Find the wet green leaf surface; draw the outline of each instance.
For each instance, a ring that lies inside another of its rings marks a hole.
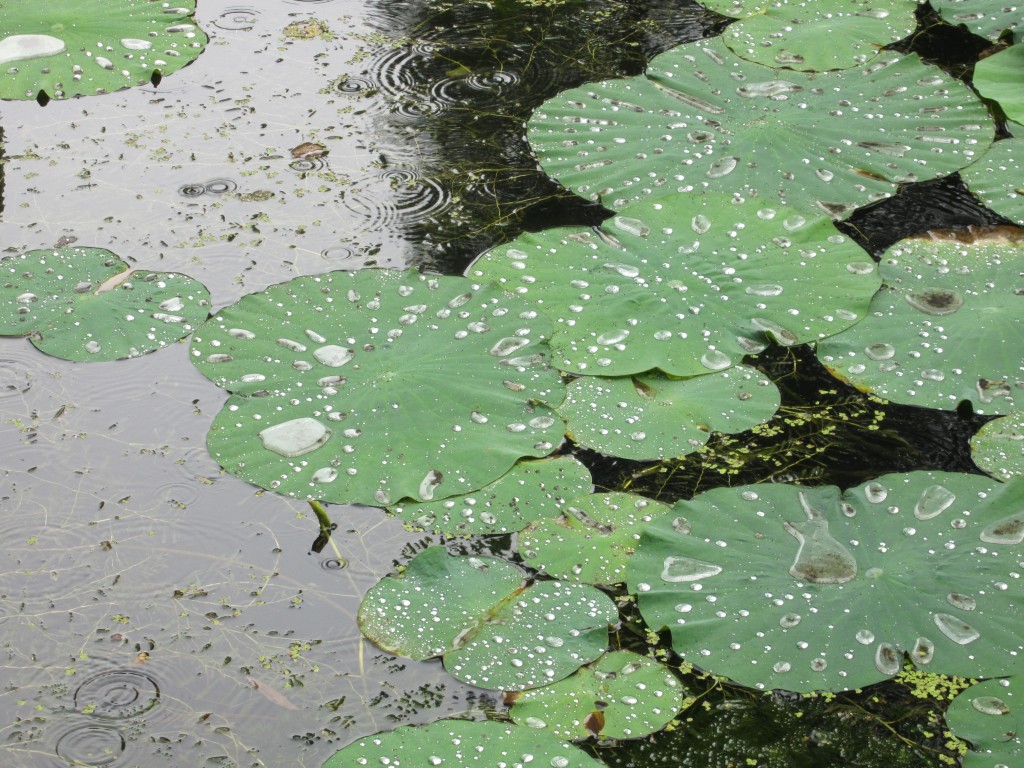
[[[948,23],[955,25],[964,25],[974,33],[994,41],[1006,30],[1010,30],[1018,41],[1022,24],[1020,7],[1004,0],[935,0],[930,3]]]
[[[735,433],[748,429],[771,418],[780,404],[778,389],[765,376],[749,366],[740,365],[721,372],[685,379],[675,379],[659,374],[639,374],[633,377],[582,377],[569,383],[564,403],[556,410],[566,420],[568,433],[575,442],[606,454],[636,460],[655,460],[690,453],[706,443],[712,431]]]
[[[991,56],[984,58],[975,65],[973,82],[983,97],[997,101],[1009,119],[1018,123],[1024,123],[1024,45],[1014,45]]]
[[[702,4],[715,12],[740,19],[725,29],[723,38],[731,50],[741,57],[766,66],[804,71],[820,71],[844,69],[864,64],[878,54],[882,47],[910,35],[916,24],[914,14],[917,3],[907,0],[879,4],[871,0],[819,0],[813,3],[785,0],[766,2],[762,0],[708,0]]]
[[[677,47],[653,59],[645,75],[570,89],[542,105],[528,123],[529,139],[545,171],[581,195],[618,209],[660,187],[683,191],[710,191],[758,199],[763,206],[784,203],[805,213],[823,212],[838,218],[859,206],[891,195],[897,184],[943,176],[969,164],[992,140],[993,131],[986,109],[964,85],[913,56],[883,53],[863,67],[831,73],[813,74],[771,69],[738,58],[717,38]]]
[[[961,171],[961,177],[967,186],[983,203],[1002,215],[1017,223],[1024,223],[1024,184],[1021,180],[1024,176],[1024,138],[1010,138],[995,142],[975,163]]]
[[[164,77],[187,65],[202,53],[208,38],[194,22],[195,0],[180,0],[174,7],[149,0],[119,0],[115,2],[68,0],[8,0],[4,5],[3,37],[0,41],[0,63],[5,73],[0,85],[0,99],[35,99],[42,92],[49,100],[106,93],[150,82],[155,76]]]
[[[34,345],[47,354],[73,361],[107,361],[140,356],[184,338],[209,315],[209,291],[200,283],[183,274],[135,270],[110,251],[99,248],[65,248],[33,251],[0,259],[0,335],[29,337]]]
[[[624,581],[626,563],[635,550],[644,525],[668,512],[671,506],[641,496],[617,493],[581,495],[567,504],[560,517],[537,520],[522,531],[518,538],[520,553],[526,563],[551,576],[572,581],[603,585],[617,584]]]
[[[389,510],[418,529],[440,532],[453,535],[510,533],[518,531],[534,520],[559,512],[569,499],[588,492],[592,486],[592,478],[586,467],[576,459],[568,456],[560,456],[548,459],[519,461],[506,475],[471,494],[431,502],[409,503]]]
[[[971,748],[963,757],[962,768],[995,768],[1018,765],[1024,757],[1024,740],[1021,733],[1024,728],[1024,692],[1021,688],[1021,679],[1019,675],[1010,678],[987,680],[972,686],[958,696],[947,711],[947,723],[955,736],[970,743]]]
[[[359,625],[365,635],[384,650],[419,660],[443,655],[445,669],[459,680],[491,690],[521,690],[542,686],[561,679],[606,651],[609,626],[619,621],[615,604],[601,592],[589,586],[548,581],[526,584],[524,571],[511,563],[492,557],[451,557],[442,546],[429,548],[412,560],[403,575],[385,578],[368,591],[359,609]]]
[[[532,729],[494,721],[441,720],[424,726],[408,726],[362,739],[346,747],[325,762],[322,768],[348,768],[366,765],[407,766],[465,766],[475,768],[499,768],[503,766],[533,764],[555,768],[599,768],[600,763],[579,749],[563,741]]]
[[[997,479],[1005,481],[1013,477],[1024,474],[1024,412],[1017,411],[1006,416],[992,420],[983,426],[971,440],[971,455],[978,467]]]
[[[300,498],[385,505],[407,498],[428,501],[478,489],[504,474],[522,456],[546,456],[562,441],[563,423],[545,403],[559,404],[565,393],[557,373],[546,365],[548,321],[497,288],[456,277],[426,277],[414,271],[368,270],[300,278],[248,296],[214,316],[193,339],[192,360],[203,374],[234,394],[215,420],[207,440],[212,454],[226,469],[255,484]]]
[[[602,232],[559,229],[524,235],[481,256],[466,273],[474,279],[495,280],[557,322],[551,342],[554,365],[563,370],[589,375],[620,376],[658,369],[676,376],[696,376],[738,365],[744,355],[765,348],[771,338],[789,346],[837,333],[862,317],[879,281],[874,264],[852,240],[839,233],[826,217],[802,215],[791,209],[754,200],[742,203],[718,194],[690,195],[674,193],[633,204],[602,225]]]
[[[660,730],[667,725],[684,705],[685,689],[668,668],[659,662],[629,651],[618,651],[605,654],[593,664],[583,668],[571,676],[555,684],[520,694],[508,713],[516,724],[567,739],[580,740],[590,737],[613,739],[638,738]]]
[[[818,358],[842,378],[892,401],[927,407],[953,409],[961,400],[970,400],[978,413],[1004,413],[1019,407],[1019,382],[1024,381],[1024,298],[1021,294],[1019,261],[1024,253],[1024,240],[965,243],[955,239],[909,240],[897,244],[884,255],[879,270],[885,285],[873,299],[868,318],[837,337],[819,343]]]
[[[885,476],[841,494],[835,486],[810,489],[784,485],[759,485],[715,490],[676,505],[672,513],[648,525],[628,568],[628,587],[638,594],[640,611],[652,628],[669,628],[674,648],[693,664],[746,685],[799,691],[855,689],[899,673],[905,652],[921,668],[966,676],[1013,671],[1024,646],[1018,631],[1016,573],[1024,527],[1019,503],[1024,486],[1020,480],[1001,486],[984,477],[947,473],[917,473]]]

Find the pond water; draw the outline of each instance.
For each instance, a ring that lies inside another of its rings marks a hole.
[[[361,639],[354,619],[366,589],[436,539],[409,531],[374,507],[332,507],[333,546],[314,547],[318,526],[307,504],[261,491],[221,471],[205,449],[205,434],[227,396],[192,368],[185,343],[130,361],[79,365],[41,355],[24,339],[0,339],[0,646],[0,761],[6,766],[318,766],[341,745],[376,731],[465,711],[501,708],[498,696],[457,683],[436,664],[399,661]],[[188,273],[208,285],[216,308],[291,277],[368,266],[412,266],[457,275],[477,253],[528,228],[601,221],[606,212],[565,192],[536,169],[523,136],[523,121],[533,107],[558,90],[594,79],[638,73],[652,54],[711,33],[720,19],[694,5],[667,0],[567,3],[563,9],[508,2],[261,0],[235,6],[201,0],[195,18],[211,39],[200,59],[159,84],[93,98],[0,104],[4,159],[0,234],[5,254],[68,243],[109,248],[135,266]],[[745,699],[725,707],[717,724],[693,725],[692,755],[674,764],[717,765],[724,745],[758,721],[766,733],[797,727],[798,711],[783,701],[764,704]],[[920,465],[966,467],[962,440],[926,454]],[[984,216],[952,190],[942,220],[982,221]],[[322,157],[296,157],[292,150],[308,141],[327,148]],[[669,742],[657,764],[671,764],[682,748]],[[917,441],[948,436],[957,417]],[[623,469],[594,459],[610,479]],[[915,422],[909,408],[892,418]]]

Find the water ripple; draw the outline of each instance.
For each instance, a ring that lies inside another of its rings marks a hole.
[[[143,671],[131,669],[113,669],[96,674],[84,681],[75,691],[73,696],[75,707],[78,711],[113,719],[126,719],[142,714],[156,705],[160,698],[160,688],[157,680],[151,675]]]
[[[230,31],[249,31],[256,25],[260,11],[249,7],[234,7],[226,10],[218,17],[212,21],[213,25],[220,29]]]

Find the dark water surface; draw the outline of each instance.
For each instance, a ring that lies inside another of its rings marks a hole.
[[[185,272],[207,283],[217,308],[293,276],[369,266],[413,266],[458,275],[477,253],[528,228],[598,223],[606,212],[569,194],[536,169],[522,134],[529,110],[561,89],[589,81],[638,73],[656,52],[715,32],[720,18],[676,0],[569,2],[556,9],[505,1],[261,0],[240,6],[200,0],[196,19],[212,40],[199,60],[153,87],[67,102],[0,104],[5,156],[0,233],[5,254],[52,246],[61,241],[109,248],[138,267]],[[78,365],[43,356],[24,339],[0,339],[0,720],[0,766],[318,766],[340,746],[374,731],[501,704],[495,695],[458,684],[436,664],[398,661],[360,639],[354,616],[365,590],[432,540],[406,531],[375,508],[333,507],[336,546],[310,551],[318,529],[306,504],[261,491],[221,472],[204,447],[206,430],[227,396],[190,366],[185,343],[133,361]],[[629,748],[603,754],[614,765],[727,765],[735,756],[777,754],[749,742],[751,725],[805,740],[793,703],[720,696],[717,719],[676,732],[653,757]],[[981,223],[986,214],[965,202],[953,179],[940,192],[955,223]],[[918,445],[920,464],[970,468],[959,432],[954,443],[931,453]],[[857,221],[868,234],[891,232],[892,214],[882,210]],[[286,37],[289,23],[321,21],[324,33],[309,40]],[[838,743],[852,732],[821,711],[818,731]],[[326,157],[295,159],[290,149],[306,141],[324,144]],[[595,463],[607,485],[640,468]],[[953,413],[935,434],[975,429]],[[892,755],[880,748],[875,757],[891,765],[906,757],[895,737]],[[836,481],[826,468],[809,468],[805,477]],[[851,765],[818,751],[815,765]],[[893,411],[893,423],[913,424],[915,413]],[[698,488],[682,478],[673,493],[686,496]],[[760,480],[772,475],[768,465],[750,470]],[[797,765],[781,747],[778,765]],[[932,197],[919,208],[937,210]]]

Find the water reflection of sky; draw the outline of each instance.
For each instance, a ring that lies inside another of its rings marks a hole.
[[[188,364],[185,344],[131,361],[78,365],[43,356],[22,339],[0,339],[0,644],[0,763],[27,767],[54,765],[55,752],[74,765],[217,764],[318,766],[337,748],[360,736],[407,722],[427,722],[479,703],[479,693],[444,675],[439,664],[396,661],[360,639],[354,616],[363,592],[425,541],[370,508],[332,508],[344,570],[331,549],[309,552],[318,528],[305,504],[263,492],[221,472],[204,449],[205,432],[226,397]],[[109,248],[137,267],[186,272],[207,284],[217,308],[286,278],[338,269],[416,265],[456,272],[477,250],[556,214],[585,221],[601,215],[591,206],[546,206],[568,197],[532,167],[520,122],[532,106],[558,89],[597,77],[638,72],[647,53],[704,33],[704,17],[673,2],[588,3],[595,19],[605,5],[619,9],[604,22],[626,31],[613,42],[593,44],[596,32],[535,9],[495,12],[489,3],[447,3],[456,12],[428,12],[422,4],[323,0],[260,1],[230,8],[200,1],[196,18],[211,40],[201,58],[159,84],[95,98],[0,104],[5,159],[0,239],[11,254],[68,242]],[[330,34],[304,40],[284,36],[287,24],[312,18],[325,22]],[[306,141],[324,145],[325,157],[295,157],[291,150]]]

